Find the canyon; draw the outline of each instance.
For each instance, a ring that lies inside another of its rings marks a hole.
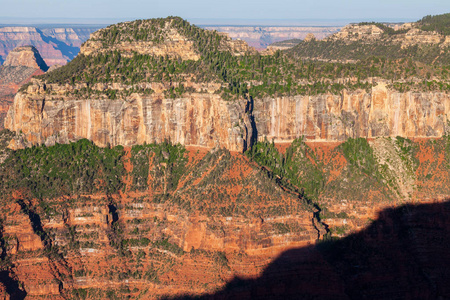
[[[0,293],[5,299],[107,299],[205,298],[280,299],[310,298],[331,299],[389,299],[406,296],[416,299],[448,297],[447,245],[449,225],[450,159],[447,115],[449,111],[448,79],[441,68],[420,62],[421,72],[408,74],[413,65],[378,59],[381,75],[361,75],[365,65],[299,60],[289,52],[259,53],[245,43],[212,31],[202,30],[177,17],[120,23],[95,32],[82,47],[79,56],[65,66],[29,80],[16,95],[5,119],[5,130],[0,133],[0,204],[0,244],[1,248]],[[352,25],[328,39],[353,42],[350,31],[363,35],[383,35],[370,25]],[[321,42],[311,37],[290,50],[313,46]],[[399,76],[391,76],[391,65]],[[407,89],[401,84],[416,83]]]
[[[10,26],[0,27],[0,63],[3,63],[10,52],[14,49],[20,46],[30,45],[35,46],[48,66],[56,65],[64,65],[75,57],[78,53],[82,43],[88,39],[90,34],[102,26],[77,26],[60,28],[56,27],[50,27],[46,26],[42,27]]]

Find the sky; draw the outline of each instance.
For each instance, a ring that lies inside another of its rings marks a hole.
[[[426,15],[432,15],[450,12],[450,0],[307,0],[227,0],[223,1],[205,0],[65,0],[0,0],[0,23],[9,23],[19,21],[28,21],[48,23],[73,23],[82,20],[89,23],[103,23],[160,17],[179,16],[195,23],[207,23],[212,24],[229,23],[244,24],[250,22],[270,23],[299,21],[314,21],[325,22],[331,20],[358,21],[415,21]]]

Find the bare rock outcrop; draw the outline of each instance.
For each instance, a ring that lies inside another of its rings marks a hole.
[[[380,39],[384,31],[376,25],[367,25],[353,24],[349,24],[343,28],[338,32],[326,38],[325,40],[343,40],[347,42],[351,42],[361,40],[376,40]]]
[[[100,146],[113,145],[123,145],[128,146],[146,143],[161,142],[165,140],[186,145],[193,145],[213,148],[217,146],[224,147],[232,151],[243,151],[246,130],[244,103],[236,102],[228,102],[221,99],[219,95],[195,93],[186,98],[170,99],[159,96],[144,97],[135,95],[125,101],[119,101],[88,99],[58,100],[49,100],[42,96],[35,96],[19,93],[16,97],[5,122],[7,128],[16,132],[22,132],[29,143],[25,146],[44,143],[50,145],[57,143],[66,143],[84,138],[88,138]],[[13,148],[21,147],[16,144]]]
[[[326,38],[327,41],[342,41],[346,43],[356,42],[358,41],[366,43],[370,43],[378,41],[383,41],[391,43],[398,43],[402,45],[402,48],[405,48],[417,45],[422,45],[426,44],[431,45],[441,44],[443,48],[446,44],[446,37],[438,32],[432,31],[425,31],[419,28],[418,27],[417,23],[405,23],[405,24],[394,26],[386,26],[390,24],[350,24],[342,28],[342,30]],[[398,30],[398,33],[391,35],[386,30]]]
[[[418,93],[410,92],[402,93],[390,90],[382,84],[373,88],[369,93],[362,90],[354,92],[345,92],[340,95],[325,94],[314,96],[301,96],[270,98],[265,98],[255,102],[254,113],[259,140],[266,138],[277,141],[291,141],[299,137],[304,136],[311,140],[332,141],[343,141],[349,138],[363,137],[367,138],[387,136],[418,137],[440,137],[448,132],[448,115],[450,111],[450,97],[447,93],[439,92],[426,92]]]
[[[168,99],[161,95],[141,96],[135,95],[125,101],[86,99],[54,100],[42,94],[29,94],[19,93],[9,111],[4,126],[14,132],[23,134],[28,143],[24,145],[12,144],[12,148],[42,144],[66,143],[84,138],[88,138],[100,146],[113,145],[132,145],[170,140],[175,143],[213,148],[217,146],[224,147],[232,151],[244,151],[256,137],[260,140],[290,141],[303,136],[310,140],[327,141],[343,141],[349,138],[362,137],[366,138],[391,136],[414,137],[440,137],[449,132],[448,119],[450,112],[450,96],[443,92],[399,92],[391,90],[381,83],[369,92],[361,90],[353,92],[344,92],[340,95],[325,94],[314,96],[298,96],[256,99],[249,110],[242,101],[230,102],[224,101],[219,95],[213,94],[192,93],[186,98]]]
[[[3,66],[22,66],[35,69],[40,69],[44,72],[48,70],[48,66],[42,58],[37,49],[33,46],[21,46],[23,47],[18,47],[9,53]]]
[[[20,47],[11,52],[4,65],[0,66],[0,129],[3,129],[3,125],[6,114],[10,106],[13,102],[14,96],[22,84],[24,84],[30,81],[32,76],[43,74],[45,69],[48,68],[36,49],[31,46],[27,47]]]

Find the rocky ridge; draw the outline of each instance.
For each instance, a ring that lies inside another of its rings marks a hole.
[[[407,23],[402,26],[397,27],[396,31],[399,33],[388,38],[389,42],[400,43],[402,48],[405,48],[417,45],[427,44],[434,45],[438,45],[442,48],[448,46],[448,40],[445,35],[432,31],[426,31],[422,30],[412,23]],[[385,40],[386,38],[385,34],[387,29],[384,28],[378,25],[368,25],[352,24],[344,27],[341,31],[330,36],[324,39],[326,41],[344,41],[348,43],[357,41],[372,42],[379,40]]]
[[[3,65],[4,66],[14,66],[12,67],[22,66],[35,69],[39,69],[44,72],[48,70],[48,67],[45,62],[40,55],[37,49],[33,46],[21,46],[23,47],[18,47],[9,53]]]
[[[168,56],[172,58],[180,58],[184,60],[200,60],[200,53],[195,48],[193,39],[180,31],[179,19],[175,18],[166,21],[163,19],[141,20],[116,24],[100,30],[92,34],[89,40],[81,46],[80,53],[86,55],[94,55],[99,52],[105,51],[110,52],[116,50],[126,55],[130,55],[134,52],[150,55],[161,56]],[[235,55],[242,55],[248,52],[256,53],[254,49],[248,46],[245,42],[238,40],[233,40],[226,34],[221,33],[222,39],[219,47],[219,51],[229,51]],[[105,40],[106,37],[113,40]],[[130,32],[131,27],[134,33]]]

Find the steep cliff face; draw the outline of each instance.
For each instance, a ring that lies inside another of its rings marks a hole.
[[[450,262],[450,256],[445,246],[449,241],[450,222],[448,220],[450,209],[449,202],[437,203],[423,205],[406,205],[393,209],[387,209],[381,212],[373,222],[363,230],[342,239],[321,244],[317,247],[306,247],[289,250],[283,253],[256,279],[235,278],[225,287],[219,291],[199,297],[188,295],[174,299],[328,299],[392,299],[396,298],[427,299],[447,298],[450,292],[447,282],[450,274],[446,267]]]
[[[4,65],[0,66],[0,129],[3,129],[4,121],[7,112],[10,106],[13,102],[14,96],[22,84],[24,84],[30,81],[32,76],[43,74],[48,68],[37,50],[31,46],[26,47],[18,47],[8,55],[7,59]]]
[[[210,94],[191,94],[188,98],[168,99],[163,96],[155,96],[143,97],[136,95],[125,101],[98,100],[92,99],[68,100],[47,100],[44,95],[36,97],[19,93],[9,113],[5,122],[7,128],[13,131],[23,133],[28,142],[25,146],[43,143],[49,145],[56,143],[66,143],[84,138],[88,138],[100,146],[113,145],[124,145],[128,146],[146,143],[161,142],[167,140],[185,145],[193,145],[211,148],[217,147],[224,147],[232,151],[243,151],[247,141],[251,136],[246,131],[247,126],[251,128],[244,110],[245,103],[224,101],[218,95]]]
[[[308,140],[331,141],[344,141],[349,138],[396,137],[441,137],[449,131],[447,115],[450,111],[450,99],[447,93],[442,92],[402,93],[390,90],[380,83],[369,93],[365,91],[345,92],[341,95],[300,96],[254,99],[252,106],[252,117],[245,109],[245,102],[241,101],[229,102],[222,100],[220,95],[193,93],[186,98],[168,99],[161,95],[154,95],[147,97],[134,95],[126,101],[97,100],[93,99],[55,100],[42,94],[18,94],[5,121],[5,127],[17,133],[22,132],[28,141],[27,145],[65,143],[83,138],[92,139],[97,145],[133,145],[167,140],[187,145],[196,145],[212,148],[216,146],[225,147],[232,151],[241,151],[246,149],[253,138],[273,140],[276,142],[291,141],[304,135]]]
[[[418,137],[440,137],[448,132],[448,115],[450,107],[450,96],[444,92],[402,93],[387,89],[384,84],[380,84],[369,91],[345,92],[340,95],[297,96],[291,97],[266,98],[259,100],[255,100],[255,107],[253,113],[255,117],[259,141],[266,139],[278,141],[290,141],[303,135],[310,140],[335,141],[343,141],[349,138],[363,137],[367,138],[387,136]]]

